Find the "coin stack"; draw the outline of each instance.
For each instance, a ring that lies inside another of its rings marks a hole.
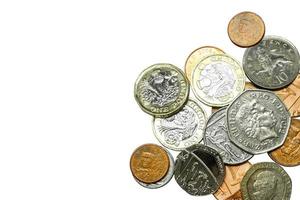
[[[289,41],[279,36],[265,36],[265,26],[262,18],[252,12],[241,12],[233,17],[228,24],[228,34],[231,41],[239,47],[247,48],[244,54],[242,65],[235,59],[218,48],[210,46],[201,47],[192,52],[187,59],[184,72],[176,66],[166,63],[155,64],[145,69],[138,77],[135,84],[135,99],[143,111],[153,116],[153,133],[162,146],[154,144],[145,144],[137,148],[133,153],[130,160],[130,168],[134,178],[140,185],[149,188],[158,188],[168,183],[174,175],[176,181],[181,188],[191,195],[199,196],[213,194],[217,200],[242,199],[248,200],[252,199],[261,200],[269,199],[284,200],[290,199],[292,187],[291,179],[282,166],[296,166],[300,164],[300,122],[297,118],[300,114],[300,79],[299,70],[300,58],[297,48]],[[249,161],[254,155],[266,153],[276,162],[262,162],[251,165]],[[180,152],[175,161],[168,149]],[[207,106],[212,107],[213,115],[207,112]]]

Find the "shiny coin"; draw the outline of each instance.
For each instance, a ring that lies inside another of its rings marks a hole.
[[[267,162],[264,162],[255,164],[248,170],[241,183],[241,188],[242,196],[244,200],[289,200],[291,195],[292,185],[291,180],[289,176],[282,167],[275,163]]]
[[[189,85],[188,81],[182,71],[178,68],[170,64],[156,64],[149,67],[142,72],[136,81],[135,86],[135,97],[142,110],[149,114],[160,117],[166,117],[176,113],[183,107],[187,100],[189,92]]]
[[[269,156],[276,162],[284,166],[295,166],[300,165],[300,120],[298,119],[292,119],[291,124],[288,135],[285,141],[282,146],[273,151],[269,152]]]
[[[154,131],[156,137],[164,146],[173,150],[181,150],[198,143],[202,140],[206,121],[205,111],[200,107],[193,101],[189,100],[182,110],[168,118],[159,118],[155,117],[153,121],[153,125]]]
[[[234,16],[230,21],[228,25],[228,34],[231,41],[238,46],[243,47],[248,47],[253,46],[261,41],[265,33],[265,26],[263,21],[261,17],[256,14],[252,12],[241,12]]]
[[[181,188],[191,195],[195,195],[197,196],[211,194],[215,192],[219,187],[222,183],[224,179],[225,173],[224,165],[220,156],[215,150],[209,147],[199,144],[190,147],[180,153],[177,157],[175,164],[175,169],[174,173],[175,179]]]
[[[197,98],[204,103],[211,106],[219,107],[224,106],[228,104],[243,91],[245,83],[245,78],[243,70],[239,63],[232,58],[227,55],[215,55],[204,58],[197,66],[193,72],[191,85],[194,92]]]
[[[277,89],[282,88],[290,84],[297,76],[299,72],[299,61],[300,59],[298,51],[294,45],[290,42],[285,39],[278,37],[273,36],[269,36],[264,38],[259,44],[246,50],[244,54],[243,61],[243,67],[245,72],[247,76],[252,82],[260,87],[268,89]]]
[[[228,133],[226,117],[226,107],[220,109],[213,114],[208,120],[205,130],[204,139],[204,144],[210,147],[215,149],[221,156],[225,164],[237,164],[242,163],[250,159],[253,155],[246,152],[241,149],[231,142],[228,136]]]
[[[287,135],[291,119],[288,111],[280,99],[272,92],[264,90],[246,90],[228,106],[227,113],[227,120],[228,134],[231,141],[244,150],[253,154],[258,154],[270,151],[282,145]]]

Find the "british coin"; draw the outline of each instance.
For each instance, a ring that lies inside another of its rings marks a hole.
[[[196,144],[182,151],[177,157],[175,164],[174,176],[176,181],[183,190],[192,195],[198,196],[203,195],[211,194],[215,192],[219,187],[222,183],[224,179],[225,173],[224,165],[220,156],[215,150],[209,147],[200,144]]]
[[[176,113],[183,107],[187,100],[189,92],[189,84],[187,79],[182,71],[178,68],[171,64],[162,63],[151,66],[144,70],[139,76],[135,83],[135,88],[134,90],[135,98],[142,110],[149,114],[159,117],[166,117]]]
[[[254,199],[261,200],[270,200],[268,199],[277,200],[289,200],[291,196],[292,184],[291,179],[284,169],[275,163],[269,162],[263,162],[255,164],[248,170],[241,183],[241,188],[242,196],[244,200],[250,200]]]
[[[258,89],[257,87],[250,82],[246,82],[245,85],[245,90]]]
[[[194,69],[200,61],[207,57],[211,55],[220,54],[224,54],[224,51],[216,47],[210,46],[203,46],[193,51],[188,57],[185,64],[185,73],[187,77],[190,82],[192,81],[192,73]]]
[[[280,37],[274,36],[268,36],[263,39],[260,43],[253,47],[247,49],[244,54],[243,61],[243,67],[247,77],[256,85],[263,88],[270,89],[277,89],[282,88],[290,84],[297,76],[299,72],[299,61],[300,59],[298,51],[292,43],[287,40]]]
[[[227,120],[228,134],[231,141],[244,150],[252,154],[261,154],[272,150],[282,145],[287,135],[291,120],[290,115],[287,109],[280,99],[273,92],[264,90],[246,90],[228,106],[227,113]]]
[[[282,146],[278,148],[273,151],[269,152],[269,156],[276,162],[284,166],[289,166],[287,167],[300,165],[300,120],[298,119],[292,119],[290,128],[286,139]]]
[[[175,150],[182,150],[188,147],[198,143],[202,140],[206,121],[206,116],[204,110],[197,104],[193,100],[188,100],[187,104],[183,108],[182,110],[168,118],[159,118],[155,117],[153,120],[153,124],[154,134],[161,144],[170,149]]]
[[[252,158],[253,155],[246,152],[241,149],[231,142],[228,136],[228,133],[226,117],[226,107],[220,109],[213,114],[211,116],[208,120],[206,126],[203,140],[205,145],[215,149],[221,156],[224,163],[233,165],[242,163]]]
[[[241,191],[239,191],[237,192],[225,200],[243,200],[242,197]]]
[[[227,29],[229,37],[232,42],[238,46],[243,47],[248,47],[253,46],[260,42],[262,39],[265,33],[265,25],[261,17],[255,13],[246,11],[247,12],[243,12],[239,13],[233,17],[230,21],[228,25],[228,29]]]
[[[243,91],[245,83],[245,76],[242,68],[239,63],[228,55],[213,55],[203,59],[197,66],[194,70],[192,76],[192,80],[191,85],[194,92],[197,98],[204,103],[211,106],[217,107],[221,107],[227,105],[236,97]]]
[[[225,174],[225,178],[223,183],[220,187],[216,193],[214,193],[215,198],[219,200],[227,200],[231,199],[238,198],[238,193],[240,193],[240,184],[242,180],[242,179],[248,170],[249,168],[250,170],[251,165],[248,161],[240,165],[230,166],[229,165],[225,166],[226,173]]]

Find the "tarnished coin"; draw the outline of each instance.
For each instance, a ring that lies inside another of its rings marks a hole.
[[[242,163],[250,159],[253,155],[246,152],[241,149],[231,142],[228,136],[228,133],[226,117],[226,107],[224,107],[215,112],[208,120],[206,126],[204,136],[204,144],[215,149],[221,156],[225,164],[237,164]]]
[[[175,179],[181,188],[191,195],[195,195],[197,196],[211,194],[215,192],[219,187],[222,183],[224,179],[225,173],[224,165],[220,156],[215,150],[209,147],[200,144],[196,144],[182,151],[177,157],[175,164],[175,169],[174,173]]]
[[[258,154],[270,151],[282,145],[287,135],[291,120],[290,115],[287,109],[280,99],[273,92],[264,90],[246,90],[228,106],[227,113],[227,118],[228,134],[231,141],[244,150],[253,154]]]
[[[239,165],[231,166],[225,165],[226,172],[225,174],[225,178],[223,183],[216,193],[214,193],[215,198],[219,200],[228,200],[232,199],[237,198],[240,192],[240,183],[242,179],[248,170],[251,166],[250,162],[246,162],[244,163]],[[240,196],[241,198],[241,193]]]
[[[134,91],[136,100],[142,109],[144,111],[149,114],[160,117],[166,117],[176,113],[183,107],[187,100],[189,92],[189,84],[187,79],[182,71],[178,68],[173,65],[169,64],[162,64],[153,65],[144,70],[139,76],[135,83],[135,89]]]
[[[242,196],[244,200],[289,200],[291,196],[292,184],[291,179],[284,169],[275,163],[269,162],[263,162],[255,164],[248,170],[241,183],[241,188]]]
[[[228,34],[231,41],[238,46],[243,47],[248,47],[253,46],[261,41],[265,33],[265,26],[263,21],[261,17],[256,14],[252,12],[241,12],[234,16],[230,21],[228,25]]]
[[[246,74],[249,79],[255,84],[263,88],[270,89],[277,89],[282,88],[290,84],[297,76],[299,72],[299,61],[300,59],[298,51],[294,45],[290,42],[285,39],[275,36],[268,36],[263,39],[259,44],[253,47],[247,49],[244,54],[243,61],[243,67]]]
[[[295,166],[300,165],[300,120],[298,119],[292,119],[290,128],[286,139],[282,146],[278,148],[273,151],[269,152],[269,156],[276,162],[284,166]]]
[[[211,106],[219,107],[227,105],[236,97],[243,91],[245,83],[245,76],[242,68],[236,60],[227,55],[213,55],[203,59],[197,66],[194,70],[192,76],[192,83],[191,81],[192,88],[197,98],[204,103]]]
[[[188,57],[185,64],[185,72],[187,77],[190,82],[192,81],[192,73],[194,69],[198,64],[200,61],[209,56],[217,54],[224,54],[224,51],[216,47],[208,46],[203,46],[193,51]]]
[[[198,143],[202,140],[206,121],[205,111],[193,101],[189,100],[182,110],[168,118],[159,118],[155,117],[153,121],[153,125],[154,133],[156,137],[164,146],[173,150],[181,150]]]

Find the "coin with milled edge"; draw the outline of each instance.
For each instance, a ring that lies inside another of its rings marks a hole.
[[[196,144],[182,151],[177,157],[175,164],[174,176],[176,181],[183,190],[192,195],[198,196],[203,195],[211,194],[217,191],[217,190],[222,183],[224,179],[225,173],[224,165],[220,156],[215,150],[209,147],[200,144]]]
[[[213,55],[203,59],[197,66],[194,70],[192,76],[192,80],[191,85],[194,92],[197,98],[204,103],[211,106],[218,107],[227,105],[236,97],[243,91],[245,83],[245,76],[242,68],[239,63],[228,55]]]
[[[153,65],[144,70],[139,76],[135,83],[135,87],[134,91],[136,100],[140,106],[142,110],[149,114],[160,117],[166,117],[176,113],[183,107],[187,100],[189,92],[189,84],[187,79],[182,71],[178,68],[170,64],[162,63]]]
[[[216,47],[210,46],[203,46],[193,51],[189,56],[185,64],[185,72],[187,77],[190,82],[192,81],[192,73],[194,69],[202,59],[206,58],[205,57],[217,54],[224,54],[224,51]]]
[[[280,37],[274,36],[267,36],[257,45],[247,49],[244,54],[243,61],[243,66],[246,76],[256,85],[263,88],[270,89],[277,89],[282,88],[292,83],[297,76],[299,72],[299,65],[300,57],[297,49],[292,43],[287,40]]]
[[[205,145],[215,149],[221,156],[225,164],[232,164],[230,165],[238,164],[242,163],[252,158],[254,156],[244,151],[233,143],[230,140],[228,136],[227,122],[226,119],[226,107],[224,107],[215,112],[213,115],[211,115],[207,122],[206,126],[203,140]]]
[[[203,136],[204,128],[205,128],[206,116],[204,110],[197,104],[193,101],[189,100],[182,110],[168,118],[159,118],[155,117],[153,120],[153,125],[154,133],[156,137],[159,141],[162,144],[166,147],[173,150],[181,150],[198,143],[202,140]]]
[[[241,184],[241,188],[242,196],[244,200],[289,200],[291,196],[292,188],[292,183],[291,179],[284,169],[275,163],[269,162],[262,162],[253,165],[247,172],[242,180]]]
[[[287,109],[280,99],[273,92],[264,90],[246,90],[229,105],[227,111],[227,119],[228,135],[231,141],[244,150],[253,154],[261,154],[272,150],[282,145],[287,135],[290,124],[291,117]]]

